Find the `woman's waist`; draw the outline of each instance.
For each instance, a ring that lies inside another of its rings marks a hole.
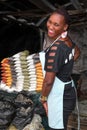
[[[64,77],[66,76],[57,76],[57,75],[55,76],[63,82],[66,83],[66,82],[70,82],[72,80],[71,76],[67,77],[68,76]]]
[[[74,84],[74,83],[73,79],[70,77],[65,80],[63,80],[56,76],[57,77],[57,81],[59,84],[63,84],[64,86],[67,85],[71,84],[72,87],[76,86]]]

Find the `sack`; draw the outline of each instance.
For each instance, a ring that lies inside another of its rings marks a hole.
[[[16,98],[14,102],[16,109],[16,113],[14,118],[12,122],[12,126],[13,124],[17,129],[22,130],[24,127],[25,126],[30,123],[33,117],[34,109],[34,105],[32,100],[23,94],[21,93],[19,93]]]
[[[6,101],[0,101],[0,129],[2,130],[3,129],[7,129],[9,125],[13,119],[14,117],[15,109],[11,103]]]
[[[23,52],[18,53],[12,56],[13,57],[6,58],[1,61],[2,64],[1,65],[2,75],[1,80],[2,78],[0,88],[3,90],[5,90],[9,92],[13,92],[15,91],[19,92],[23,90],[34,91],[40,92],[42,90],[42,86],[44,77],[43,70],[44,70],[44,66],[41,64],[44,64],[45,54],[44,52],[37,53],[29,55],[28,56],[25,52],[27,51],[23,51]]]

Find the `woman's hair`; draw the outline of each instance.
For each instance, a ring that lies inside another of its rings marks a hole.
[[[59,14],[64,16],[66,24],[68,24],[69,25],[71,21],[70,15],[69,14],[66,10],[65,8],[60,8],[56,10],[53,10],[55,11],[51,13],[51,15],[55,13]]]

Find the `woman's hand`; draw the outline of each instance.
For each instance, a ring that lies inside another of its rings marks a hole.
[[[48,115],[48,109],[47,102],[43,102],[42,104],[46,112],[46,115]]]

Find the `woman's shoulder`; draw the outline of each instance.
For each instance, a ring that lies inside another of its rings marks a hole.
[[[64,43],[66,42],[62,40],[58,40],[54,45],[55,46],[59,49],[61,49],[65,50],[69,49],[69,46],[66,45],[68,44]]]
[[[74,44],[70,37],[67,36],[66,38],[62,38],[58,40],[58,44],[60,44],[60,46],[68,49],[71,49],[75,47],[75,42]]]

